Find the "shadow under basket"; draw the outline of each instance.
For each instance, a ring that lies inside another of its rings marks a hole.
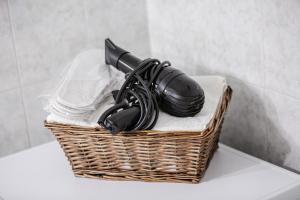
[[[45,122],[45,126],[50,129],[57,139],[69,160],[75,175],[79,177],[85,177],[101,179],[116,180],[144,181],[151,182],[173,182],[198,183],[203,176],[217,147],[225,112],[231,99],[232,90],[229,86],[224,92],[223,97],[213,118],[206,129],[202,131],[156,131],[152,130],[144,131],[139,131],[127,133],[125,132],[114,135],[103,129],[99,128],[92,128],[63,124]]]

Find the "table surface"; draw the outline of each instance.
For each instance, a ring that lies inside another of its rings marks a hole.
[[[205,175],[200,184],[158,183],[152,183],[121,181],[109,181],[74,177],[69,164],[62,150],[56,141],[39,146],[0,159],[0,198],[5,200],[26,199],[70,199],[74,200],[79,199],[109,199],[148,200],[168,199],[172,200],[195,199],[203,199],[207,200],[220,199],[224,200],[228,199],[232,200],[237,199],[249,200],[260,199],[270,199],[274,200],[283,199],[287,200],[292,199],[300,199],[300,176],[296,174],[228,147],[222,144],[215,154]]]

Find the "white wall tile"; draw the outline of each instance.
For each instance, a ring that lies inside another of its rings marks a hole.
[[[21,74],[21,80],[23,84],[29,84],[51,79],[54,76],[59,73],[62,67],[74,57],[77,53],[85,48],[87,39],[86,28],[83,5],[83,1],[77,0],[70,0],[62,1],[58,0],[46,1],[24,0],[10,0],[9,4],[13,27],[15,32],[17,55],[20,64]]]
[[[0,53],[0,91],[16,88],[18,85],[18,77],[16,60],[14,52],[13,39],[11,34],[11,30],[8,10],[7,1],[0,1],[0,46],[1,44]]]
[[[33,146],[54,139],[46,128],[42,126],[47,114],[43,111],[38,95],[57,80],[66,66],[79,52],[89,48],[103,48],[105,37],[110,37],[118,44],[144,58],[149,56],[150,52],[146,7],[145,1],[132,0],[128,1],[112,1],[104,0],[98,1],[88,0],[84,1],[76,0],[58,1],[11,0],[7,1],[0,1],[0,40],[1,44],[0,53],[0,96],[0,108],[19,110],[6,119],[7,111],[0,113],[0,119],[5,119],[1,124],[0,156],[5,154],[12,153],[18,150],[29,147],[29,142]],[[19,89],[12,94],[8,92],[1,93],[10,89],[18,87],[21,81],[23,104]],[[19,64],[20,76],[18,81],[17,60]],[[13,122],[16,126],[11,127]]]
[[[52,134],[48,129],[44,127],[44,121],[48,115],[46,111],[44,111],[43,106],[45,106],[45,97],[43,97],[46,91],[51,91],[51,87],[52,89],[54,84],[51,80],[47,82],[43,82],[24,87],[23,90],[23,96],[25,109],[26,113],[28,128],[30,139],[31,146],[33,146],[44,143],[54,140],[54,138]]]
[[[227,1],[225,2],[216,0],[212,1],[192,1],[188,2],[180,0],[170,1],[157,1],[147,1],[148,5],[150,38],[153,55],[167,59],[174,63],[178,63],[179,67],[190,73],[202,74],[204,72],[210,72],[230,75],[261,87],[263,86],[264,76],[264,72],[261,55],[262,49],[262,30],[260,20],[260,9],[255,0],[245,1]]]
[[[300,171],[300,158],[299,154],[300,150],[300,125],[299,121],[300,117],[300,100],[284,95],[280,93],[268,90],[266,93],[266,97],[265,102],[267,110],[267,113],[272,123],[268,123],[268,141],[269,145],[268,154],[272,162],[281,165],[295,169]]]
[[[223,128],[221,136],[221,141],[229,145],[248,153],[256,156],[263,159],[267,159],[267,147],[268,141],[266,125],[268,121],[268,117],[266,111],[264,103],[264,93],[263,89],[258,87],[245,84],[240,80],[229,80],[228,81],[233,90],[232,100],[229,107],[228,113],[226,114]]]
[[[104,48],[104,39],[110,37],[116,44],[121,46],[139,56],[142,58],[148,58],[150,54],[149,37],[148,32],[147,15],[145,1],[143,0],[127,0],[129,1],[118,0],[112,1],[108,0],[86,0],[85,2],[86,12],[88,23],[89,47],[93,47]]]
[[[300,99],[300,24],[300,1],[296,0],[288,0],[284,1],[276,0],[268,0],[266,1],[261,1],[263,16],[262,20],[264,23],[263,32],[264,30],[264,38],[263,42],[264,46],[264,65],[266,69],[266,87],[271,89]]]
[[[7,91],[0,93],[0,156],[2,156],[18,151],[22,150],[29,147],[29,143],[28,138],[24,112],[22,103],[21,94],[19,89],[12,89],[14,90]]]
[[[231,0],[227,1],[215,0],[194,1],[172,0],[161,1],[155,0],[148,0],[147,3],[152,56],[169,60],[187,72],[195,74],[221,74],[227,77],[234,90],[233,97],[224,126],[222,141],[246,152],[284,166],[299,169],[300,164],[299,157],[299,150],[300,142],[298,138],[299,122],[298,108],[300,97],[300,18],[300,2],[296,0],[289,0],[285,1],[275,0],[261,1],[257,0],[243,1]],[[289,106],[290,112],[284,109]]]

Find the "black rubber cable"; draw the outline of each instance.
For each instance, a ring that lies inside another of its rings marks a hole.
[[[157,77],[163,68],[170,66],[170,63],[167,61],[160,63],[160,61],[156,59],[146,59],[140,63],[138,67],[129,74],[126,75],[126,79],[118,93],[115,99],[115,105],[110,108],[102,114],[98,122],[100,124],[106,128],[111,130],[111,128],[107,122],[106,124],[107,118],[119,112],[130,108],[136,106],[140,108],[140,115],[136,123],[132,126],[127,128],[126,131],[139,130],[148,130],[153,128],[157,121],[159,114],[159,107],[157,101],[157,96],[155,92],[155,81]]]

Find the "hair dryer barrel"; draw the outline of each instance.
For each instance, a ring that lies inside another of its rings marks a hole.
[[[115,45],[110,39],[106,39],[105,42],[105,60],[106,64],[111,65],[115,67],[119,70],[125,73],[128,73],[134,70],[142,61],[142,60],[136,57],[129,52]]]

